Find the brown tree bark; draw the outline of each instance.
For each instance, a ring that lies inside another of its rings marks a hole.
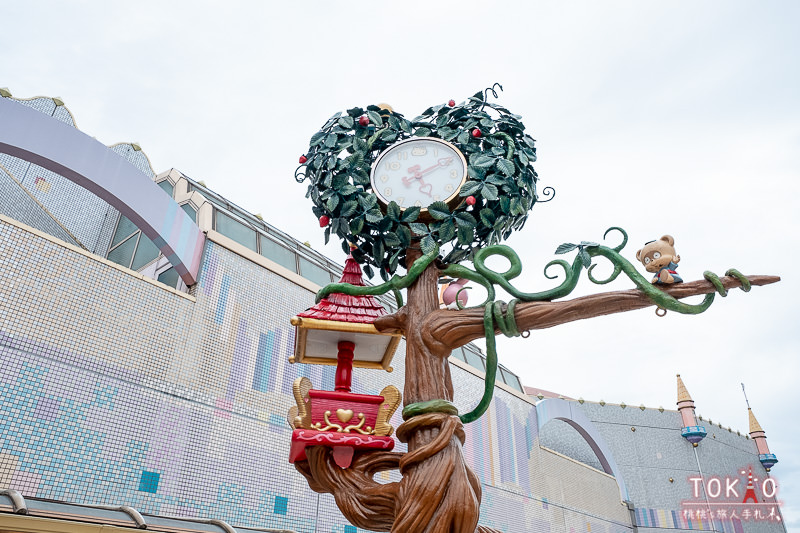
[[[550,328],[568,322],[639,309],[657,305],[640,290],[633,290],[606,292],[563,301],[549,302],[529,302],[519,303],[516,307],[516,321],[519,331]],[[483,308],[460,310],[437,310],[428,314],[422,328],[421,335],[430,345],[430,349],[437,352],[450,351],[471,341],[485,336],[483,321]],[[714,292],[714,286],[708,281],[700,280],[678,284],[661,289],[677,299]],[[747,277],[752,286],[761,286],[778,282],[780,278],[776,276],[755,275]],[[390,315],[377,320],[375,324],[380,331],[394,331],[398,323]],[[734,277],[726,276],[719,279],[726,289],[741,287],[741,282]]]
[[[481,496],[480,481],[465,463],[462,451],[464,440],[463,426],[458,417],[440,413],[428,413],[411,418],[397,429],[397,437],[408,444],[408,453],[376,452],[356,452],[350,468],[342,469],[335,464],[330,449],[319,446],[306,448],[308,460],[295,462],[295,466],[307,479],[311,490],[333,494],[341,511],[350,522],[361,528],[398,533],[498,533],[489,527],[477,526]],[[453,311],[439,309],[437,294],[438,270],[432,263],[408,290],[408,303],[395,314],[379,318],[374,324],[380,331],[400,331],[406,336],[406,371],[404,405],[438,399],[453,400],[453,389],[447,358],[453,349],[475,339],[484,337],[483,308]],[[519,330],[544,329],[568,322],[656,305],[639,289],[604,293],[558,302],[526,302],[516,306],[516,321]],[[696,280],[662,289],[677,299],[714,292],[713,284]],[[399,483],[379,484],[372,479],[378,471],[399,468],[403,477]],[[779,282],[777,276],[749,276],[750,283],[756,286]],[[724,277],[720,279],[727,290],[742,285],[737,278]],[[420,256],[419,250],[408,250],[407,260],[409,265]]]

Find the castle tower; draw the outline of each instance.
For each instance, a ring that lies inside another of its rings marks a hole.
[[[748,407],[749,419],[749,434],[756,444],[759,455],[759,460],[766,470],[768,473],[772,466],[778,462],[776,456],[769,451],[765,433],[754,415],[751,408]]]
[[[678,410],[681,415],[684,426],[680,435],[696,447],[701,440],[707,435],[706,429],[702,426],[697,425],[695,414],[695,408],[694,403],[685,386],[679,374],[677,374],[677,389],[678,395],[677,402]]]

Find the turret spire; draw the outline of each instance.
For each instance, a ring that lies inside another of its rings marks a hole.
[[[680,412],[684,426],[680,435],[696,447],[701,440],[707,435],[706,429],[702,426],[697,425],[695,414],[695,405],[679,374],[677,374],[677,399],[678,411]]]

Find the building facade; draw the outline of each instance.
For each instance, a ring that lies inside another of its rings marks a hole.
[[[236,530],[268,528],[301,532],[353,533],[357,531],[338,511],[331,496],[312,492],[288,460],[291,430],[285,416],[294,403],[291,386],[296,377],[308,377],[317,389],[334,390],[334,366],[290,365],[294,339],[289,317],[313,305],[316,290],[340,277],[343,267],[174,169],[157,175],[138,145],[118,144],[107,149],[124,165],[129,165],[155,184],[147,194],[169,196],[171,209],[181,209],[204,236],[193,284],[176,268],[179,259],[164,253],[164,243],[123,215],[125,199],[102,197],[47,167],[8,153],[0,154],[0,461],[0,532],[22,498],[34,510],[59,503],[71,520],[97,522],[88,505],[134,508],[153,530],[213,530],[223,524]],[[696,447],[682,436],[685,422],[679,411],[579,401],[543,394],[527,394],[516,374],[501,366],[492,405],[482,418],[466,426],[465,457],[483,483],[481,523],[508,532],[606,532],[687,530],[746,531],[784,531],[781,520],[719,514],[707,491],[709,479],[720,479],[750,466],[758,479],[769,478],[758,457],[763,452],[749,436],[707,423],[707,436]],[[471,344],[453,353],[450,362],[458,409],[465,413],[477,403],[483,390],[484,358]],[[402,390],[404,345],[401,341],[391,373],[354,369],[353,392],[376,395],[388,383]],[[14,99],[5,94],[4,104],[30,107],[73,129],[74,120],[61,101],[52,98]],[[761,490],[756,497],[765,515],[778,504]],[[700,478],[703,490],[693,495],[692,478]],[[396,472],[379,474],[385,482],[398,480]],[[382,300],[390,311],[394,301]]]

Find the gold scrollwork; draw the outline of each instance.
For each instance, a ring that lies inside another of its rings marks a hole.
[[[388,421],[401,403],[401,394],[397,388],[392,385],[388,385],[379,394],[384,397],[384,401],[379,408],[374,431],[376,435],[383,436],[391,436],[394,429],[388,422]]]
[[[289,408],[288,419],[290,426],[294,429],[300,428],[311,429],[311,400],[309,396],[309,392],[313,387],[311,381],[306,377],[300,377],[295,380],[292,387],[295,400],[297,405]]]
[[[349,433],[353,431],[366,435],[374,434],[374,430],[369,426],[367,426],[363,429],[361,429],[364,424],[366,419],[364,413],[358,413],[357,417],[360,423],[347,426],[343,428],[341,425],[331,422],[330,420],[331,410],[324,411],[324,421],[327,425],[323,427],[322,422],[318,422],[311,425],[311,428],[319,431],[329,431],[334,429],[339,432]]]

